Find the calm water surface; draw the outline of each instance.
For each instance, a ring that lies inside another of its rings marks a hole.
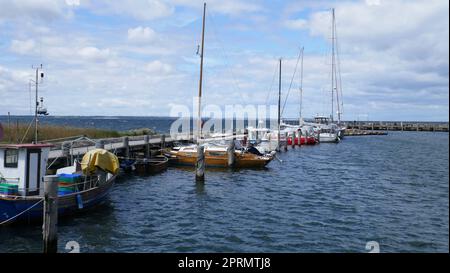
[[[107,203],[89,213],[62,220],[59,225],[59,248],[63,253],[66,242],[74,240],[80,244],[82,252],[366,252],[365,247],[367,241],[378,241],[381,252],[449,252],[449,170],[449,133],[405,132],[391,132],[388,136],[347,137],[340,144],[323,144],[312,147],[301,147],[279,155],[283,162],[272,161],[265,170],[207,171],[205,185],[195,184],[193,170],[173,168],[159,175],[145,177],[133,176],[123,176],[118,180],[111,193]],[[41,226],[0,228],[0,252],[41,252]]]

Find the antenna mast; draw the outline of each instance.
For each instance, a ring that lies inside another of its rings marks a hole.
[[[44,76],[43,72],[39,73],[39,71],[42,71],[42,63],[41,65],[35,68],[35,113],[34,117],[35,123],[35,130],[34,143],[37,144],[38,142],[38,109],[39,103],[38,98],[38,94],[39,78],[43,78]]]

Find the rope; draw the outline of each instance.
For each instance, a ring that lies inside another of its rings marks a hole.
[[[233,86],[235,90],[241,97],[243,99],[241,90],[231,67],[231,66],[228,61],[229,57],[225,50],[223,41],[220,39],[218,34],[217,33],[217,28],[215,23],[214,18],[210,13],[208,9],[207,10],[208,17],[212,23],[212,28],[214,37],[218,42],[220,46],[221,52],[223,56],[225,61],[226,67],[232,78],[233,84]]]
[[[269,91],[267,94],[265,102],[266,106],[268,104],[269,98],[272,92],[273,87],[275,80],[278,68],[277,70],[277,66],[275,66],[275,69],[272,80]]]
[[[22,144],[28,134],[28,132],[32,125],[35,120],[34,117],[33,119],[30,123],[22,139],[20,143]]]
[[[56,158],[52,161],[50,165],[47,166],[47,171],[57,160],[61,157],[58,157]]]
[[[31,206],[25,210],[11,218],[8,219],[0,223],[0,226],[4,225],[10,222],[23,214],[27,212],[39,204],[44,201],[43,197],[42,199]]]
[[[300,53],[297,59],[297,60],[293,75],[292,76],[289,88],[285,99],[281,113],[281,117],[283,115],[285,108],[289,95],[290,91],[292,87],[293,81],[295,77],[295,76],[298,66],[302,53],[301,49],[300,52]]]

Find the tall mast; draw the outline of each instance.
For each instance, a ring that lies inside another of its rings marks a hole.
[[[304,51],[304,47],[302,47],[301,52],[301,63],[300,80],[300,85],[299,89],[300,93],[300,105],[299,116],[300,120],[299,121],[299,126],[302,118],[302,107],[303,97],[302,99],[303,91],[303,61]]]
[[[333,7],[332,12],[332,120],[333,122],[334,114],[334,93],[336,93],[337,113],[338,119],[338,123],[340,123],[340,104],[339,99],[338,82],[336,64],[336,31],[335,14],[335,10]]]
[[[280,130],[281,120],[281,86],[282,88],[281,81],[281,71],[282,73],[281,67],[282,63],[282,59],[280,57],[279,62],[279,86],[278,103],[278,134],[277,138],[278,142],[277,144],[277,148],[280,149],[280,138],[281,134]]]
[[[331,86],[331,120],[333,123],[334,119],[334,87],[335,69],[335,51],[334,44],[335,46],[334,39],[335,38],[334,35],[335,35],[334,30],[334,22],[335,18],[334,7],[332,10],[332,36],[331,40],[332,44],[332,62],[331,81],[332,85]]]
[[[197,128],[197,144],[201,138],[202,134],[202,130],[201,109],[201,102],[202,90],[203,70],[203,66],[204,48],[204,44],[205,26],[206,6],[206,1],[204,4],[203,17],[202,28],[202,32],[201,51],[200,54],[201,59],[200,66],[200,73],[199,86],[198,103],[198,107]]]
[[[37,144],[38,142],[38,94],[39,76],[39,69],[42,69],[42,65],[41,63],[40,67],[36,67],[35,72],[35,114],[34,118],[35,124],[35,130],[34,143]]]

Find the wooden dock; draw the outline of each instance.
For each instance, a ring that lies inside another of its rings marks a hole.
[[[96,148],[101,148],[116,153],[121,153],[125,150],[132,151],[143,151],[146,147],[159,149],[171,146],[176,142],[193,142],[195,136],[191,135],[178,134],[174,140],[172,137],[164,135],[149,135],[133,136],[117,138],[113,138],[90,140],[89,139],[78,141],[71,143],[71,141],[57,142],[50,152],[49,155],[49,160],[68,157],[69,156],[76,157],[84,155],[87,152]],[[221,139],[231,139],[237,137],[242,137],[245,135],[230,135],[219,138]],[[218,138],[207,138],[202,140],[204,142],[215,140]],[[70,147],[65,147],[65,143],[70,144]]]
[[[102,144],[104,149],[114,152],[122,150],[127,148],[132,150],[138,148],[142,148],[147,145],[155,147],[159,147],[163,144],[164,146],[173,142],[176,141],[169,137],[165,137],[165,135],[158,135],[154,136],[148,136],[148,143],[145,139],[145,136],[134,136],[118,138],[100,139],[95,141]],[[79,141],[75,143],[65,151],[64,146],[64,142],[56,143],[54,148],[50,151],[49,156],[49,160],[65,157],[68,155],[73,156],[81,156],[90,150],[100,147],[98,145],[90,141],[85,140],[83,141]]]

